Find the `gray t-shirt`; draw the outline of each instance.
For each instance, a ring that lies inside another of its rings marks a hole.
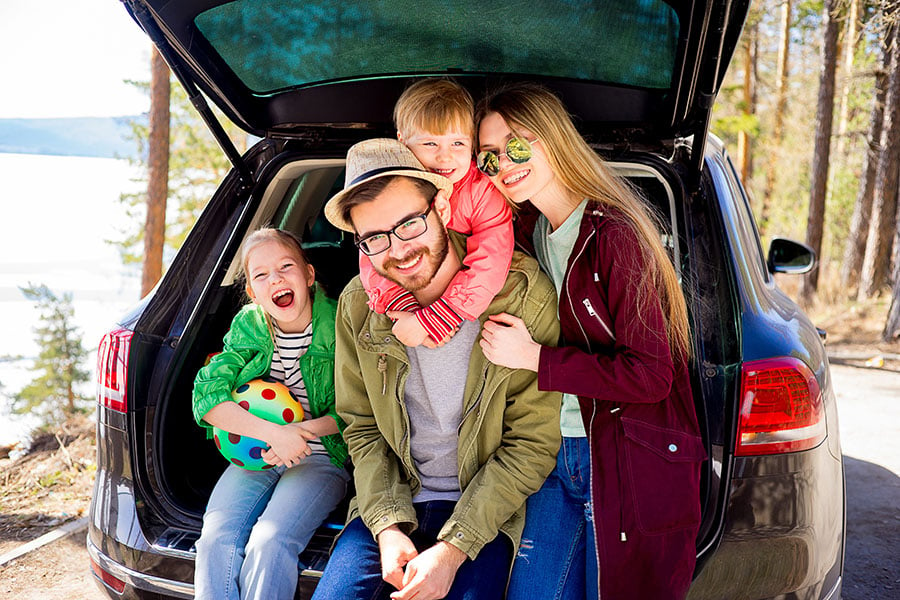
[[[460,496],[458,457],[458,430],[461,423],[466,379],[471,352],[480,330],[480,322],[465,320],[455,335],[443,346],[433,349],[422,346],[405,348],[411,365],[404,389],[404,398],[411,425],[410,443],[411,453],[423,487],[412,500],[419,502],[438,500],[458,500]]]

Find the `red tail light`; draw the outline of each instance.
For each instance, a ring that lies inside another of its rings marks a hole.
[[[104,583],[111,588],[118,594],[123,594],[126,584],[125,582],[106,571],[91,558],[90,562],[92,570],[97,577]]]
[[[118,329],[108,333],[103,337],[98,350],[97,376],[98,380],[97,397],[99,403],[113,410],[123,412],[127,411],[127,396],[126,392],[127,370],[127,361],[133,332],[125,329]]]
[[[817,446],[825,437],[826,429],[821,392],[815,376],[806,364],[791,356],[743,363],[741,389],[741,405],[736,455],[743,456],[777,454],[804,450]]]

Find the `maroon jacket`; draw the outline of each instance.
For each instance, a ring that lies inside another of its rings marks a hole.
[[[577,394],[590,445],[592,501],[599,562],[600,592],[602,600],[684,598],[691,582],[696,556],[695,541],[700,521],[700,466],[706,454],[699,430],[686,360],[673,365],[656,290],[646,290],[643,302],[637,301],[642,259],[634,232],[612,211],[589,202],[569,262],[559,301],[561,336],[559,347],[541,347],[539,370],[539,389]],[[517,215],[517,240],[523,248],[533,250],[532,233],[538,212],[528,204]]]

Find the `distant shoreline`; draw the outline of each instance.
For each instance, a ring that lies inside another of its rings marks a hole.
[[[129,159],[137,156],[137,145],[133,138],[132,123],[146,123],[147,115],[133,116],[62,118],[24,118],[0,119],[0,153],[78,157]]]

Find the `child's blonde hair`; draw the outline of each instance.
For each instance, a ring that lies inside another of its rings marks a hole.
[[[295,253],[302,263],[307,265],[310,264],[303,249],[300,238],[291,232],[273,227],[262,227],[252,233],[245,239],[241,248],[241,268],[240,277],[245,285],[249,285],[248,272],[247,274],[250,253],[255,248],[267,242],[276,242]]]
[[[442,78],[432,78],[418,81],[405,90],[396,103],[394,110],[394,121],[399,134],[404,138],[408,138],[415,130],[439,135],[443,134],[454,128],[461,132],[466,133],[474,140],[474,102],[468,91],[453,80]]]

